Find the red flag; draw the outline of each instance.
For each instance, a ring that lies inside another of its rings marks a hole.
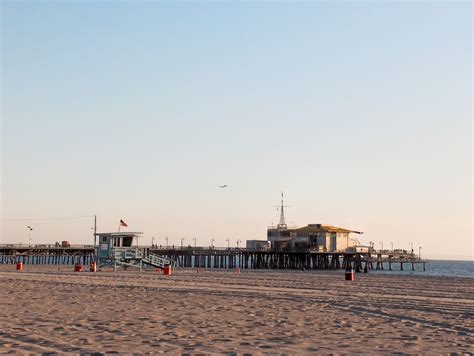
[[[121,219],[120,222],[120,226],[127,227],[129,226]]]

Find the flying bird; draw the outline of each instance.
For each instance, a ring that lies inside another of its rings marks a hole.
[[[229,186],[226,184],[221,185],[219,187],[221,188],[225,188]]]

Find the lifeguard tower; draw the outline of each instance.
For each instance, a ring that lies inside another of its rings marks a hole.
[[[106,233],[95,233],[95,237],[97,242],[96,249],[98,267],[111,266],[116,270],[117,266],[136,267],[142,270],[143,265],[147,265],[159,268],[170,267],[174,269],[175,265],[175,261],[153,253],[148,252],[148,248],[138,247],[138,245],[133,246],[133,242],[138,240],[142,233],[140,232],[110,232]]]

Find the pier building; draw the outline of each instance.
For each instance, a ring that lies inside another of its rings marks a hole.
[[[308,226],[292,230],[295,237],[295,245],[309,248],[311,250],[316,249],[314,250],[325,252],[344,252],[361,244],[357,239],[350,236],[351,233],[358,234],[362,234],[362,232],[336,227],[330,225],[314,224],[309,224]]]
[[[362,234],[362,232],[351,230],[330,225],[316,224],[309,224],[306,226],[298,228],[288,228],[285,220],[283,198],[283,192],[282,194],[281,206],[277,207],[280,209],[280,220],[277,226],[270,226],[267,230],[267,239],[271,245],[271,249],[275,251],[304,251],[331,252],[344,252],[355,249],[360,243],[357,238],[350,237],[350,233]]]
[[[250,250],[257,251],[265,251],[270,249],[270,245],[268,241],[264,240],[246,240],[246,248]]]
[[[273,250],[278,251],[292,251],[305,250],[323,252],[344,252],[348,250],[353,249],[360,244],[357,239],[350,236],[351,233],[362,234],[362,232],[346,229],[329,225],[317,224],[309,224],[304,227],[290,229],[286,228],[276,228],[270,227],[267,231],[267,238],[270,242]]]

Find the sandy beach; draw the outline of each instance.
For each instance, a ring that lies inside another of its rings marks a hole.
[[[427,277],[395,275],[357,274],[354,282],[344,281],[344,272],[286,271],[243,271],[238,275],[235,270],[178,270],[171,276],[165,276],[154,271],[111,271],[74,273],[71,266],[26,266],[24,271],[16,273],[14,265],[1,265],[0,270],[0,353],[15,352],[34,353],[55,352],[88,353],[92,352],[115,353],[131,352],[148,353],[218,353],[257,354],[365,353],[465,353],[474,351],[474,278]]]

